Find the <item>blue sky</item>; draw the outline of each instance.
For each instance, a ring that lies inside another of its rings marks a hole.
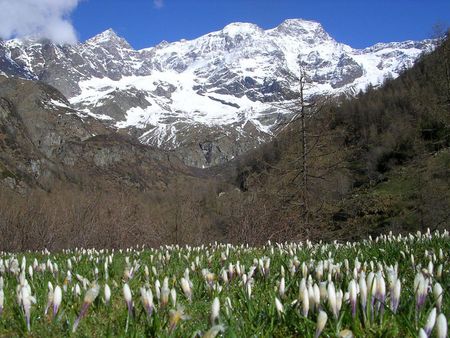
[[[375,1],[361,0],[315,0],[311,1],[293,0],[225,0],[221,1],[211,0],[81,0],[70,16],[78,37],[82,41],[108,28],[112,28],[120,35],[124,37],[136,48],[152,47],[163,40],[174,41],[184,38],[191,39],[215,30],[219,30],[229,23],[239,21],[254,23],[265,29],[275,27],[287,18],[301,18],[319,21],[330,34],[337,40],[358,48],[369,46],[377,42],[399,41],[410,39],[423,39],[431,36],[433,24],[440,23],[450,27],[450,0],[379,0]]]
[[[113,28],[118,34],[123,36],[136,48],[140,48],[154,46],[163,40],[174,41],[184,38],[192,39],[215,30],[220,30],[229,23],[238,21],[254,23],[265,29],[272,28],[289,18],[301,18],[319,21],[332,36],[337,40],[359,48],[368,46],[378,42],[400,41],[410,39],[423,39],[432,36],[432,26],[439,22],[446,27],[450,27],[450,0],[260,0],[61,0],[0,0],[0,38],[5,39],[28,36],[45,37],[59,43],[74,43],[78,40],[83,41],[109,28]]]

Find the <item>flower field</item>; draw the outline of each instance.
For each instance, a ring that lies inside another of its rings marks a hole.
[[[447,318],[450,313],[450,239],[448,231],[431,233],[404,235],[387,235],[352,243],[299,243],[267,244],[261,247],[254,247],[217,244],[194,247],[167,246],[158,248],[134,248],[123,250],[76,249],[57,253],[46,252],[0,253],[0,336],[31,336],[36,337],[91,336],[233,337],[268,336],[323,337],[447,337],[448,325]]]

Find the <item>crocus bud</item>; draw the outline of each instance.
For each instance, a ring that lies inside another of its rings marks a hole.
[[[363,274],[361,274],[359,281],[360,297],[360,301],[363,311],[365,311],[367,302],[367,285],[366,280]]]
[[[432,276],[433,276],[433,272],[434,266],[432,261],[430,260],[427,267],[428,273]]]
[[[356,315],[356,309],[357,297],[357,293],[356,282],[353,280],[351,280],[349,284],[349,296],[352,312],[352,316],[355,317]]]
[[[333,314],[334,318],[337,319],[338,317],[337,304],[335,288],[333,282],[330,282],[328,285],[327,291],[328,297],[328,303],[330,310]]]
[[[73,289],[73,292],[75,296],[80,296],[81,294],[81,289],[79,284],[77,283],[76,283]]]
[[[320,294],[320,298],[325,302],[328,298],[327,283],[328,282],[320,282],[319,285]]]
[[[250,283],[246,283],[246,291],[248,298],[251,298],[252,292],[252,284]]]
[[[433,287],[433,294],[436,304],[438,311],[441,312],[442,303],[443,297],[443,290],[442,286],[438,283],[435,283]]]
[[[415,289],[416,297],[416,311],[420,311],[424,304],[427,296],[428,290],[428,279],[424,278],[423,274],[419,273],[417,277],[417,288]]]
[[[391,310],[394,312],[392,313],[396,313],[398,308],[400,298],[401,290],[401,284],[400,279],[397,279],[394,285],[391,296],[391,301],[390,299],[391,305]]]
[[[56,318],[56,316],[62,300],[62,291],[59,285],[57,285],[54,290],[53,303],[53,314]]]
[[[270,258],[267,258],[265,262],[264,271],[266,279],[269,275],[270,271]]]
[[[443,265],[441,264],[437,267],[436,272],[436,277],[439,281],[442,277]]]
[[[437,325],[436,323],[437,329],[437,337],[440,338],[447,338],[447,331],[448,329],[447,322],[446,318],[442,312],[437,318]]]
[[[312,285],[308,285],[307,287],[308,293],[309,302],[310,310],[314,310],[314,309],[316,302],[315,303],[314,289]],[[319,301],[320,299],[320,292],[319,294]]]
[[[284,312],[284,307],[280,300],[276,297],[275,298],[275,305],[278,315],[281,316]]]
[[[370,307],[372,316],[372,320],[374,316],[374,303],[376,295],[377,289],[377,278],[375,278],[375,274],[371,272],[368,274],[367,281],[368,279],[367,283],[368,289],[370,293]]]
[[[309,297],[308,292],[306,286],[302,291],[302,314],[305,318],[306,317],[308,316],[309,304]]]
[[[315,338],[318,338],[322,332],[325,326],[328,319],[328,318],[327,314],[323,311],[319,311],[319,313],[317,319],[316,327]]]
[[[49,309],[53,303],[54,295],[54,291],[53,286],[50,281],[49,283],[48,281],[48,288],[47,301],[47,305],[44,311],[45,316],[46,315]]]
[[[305,263],[304,261],[302,264],[302,274],[303,278],[307,278],[306,277],[308,273],[308,269],[306,264]]]
[[[299,299],[302,300],[303,300],[303,290],[306,289],[306,282],[305,278],[302,278],[300,282],[299,289]]]
[[[133,306],[132,301],[132,294],[128,284],[126,282],[123,286],[123,294],[128,308],[128,312],[131,317],[132,315]]]
[[[4,292],[2,288],[0,288],[0,316],[2,315],[4,304]]]
[[[336,293],[336,309],[338,316],[340,311],[341,310],[343,298],[344,296],[343,292],[340,288]]]
[[[105,284],[104,289],[104,296],[105,304],[108,305],[110,301],[111,295],[111,290],[108,284]]]
[[[225,285],[226,284],[228,283],[228,274],[226,270],[222,270],[222,275],[221,277]]]
[[[386,291],[386,286],[385,281],[380,271],[377,275],[376,284],[376,297],[377,299],[380,303],[384,303]]]
[[[160,305],[163,307],[167,305],[169,300],[170,290],[168,286],[168,278],[166,277],[163,281],[163,285],[161,289],[160,298]]]
[[[160,298],[161,292],[161,288],[160,281],[157,279],[155,282],[155,295],[157,300],[161,299]]]
[[[280,281],[279,290],[279,294],[281,298],[284,298],[285,294],[285,279],[283,276]]]
[[[217,319],[219,318],[220,304],[218,297],[215,297],[212,304],[211,311],[211,324],[214,326]]]
[[[146,310],[148,316],[151,316],[153,311],[154,306],[153,301],[153,295],[151,290],[149,288],[147,291],[147,289],[143,287],[140,289],[141,295],[141,300],[145,310]]]
[[[437,313],[436,308],[433,308],[429,314],[425,325],[424,330],[428,337],[430,335],[432,330],[434,327],[436,321],[436,317]]]
[[[18,297],[19,303],[22,307],[25,314],[25,317],[28,331],[30,331],[31,307],[31,303],[36,303],[36,299],[31,295],[31,289],[26,279],[22,279],[24,280],[21,280],[21,285],[18,286]]]
[[[177,294],[175,289],[173,287],[170,291],[170,296],[173,308],[174,307],[175,307],[177,303]]]
[[[319,287],[316,283],[313,286],[313,294],[314,302],[317,308],[319,308],[320,303],[321,299],[321,295]]]
[[[321,281],[321,280],[323,276],[323,264],[321,261],[316,267],[316,277],[317,281]]]
[[[378,302],[379,306],[380,316],[383,317],[384,308],[384,304],[386,292],[386,286],[384,278],[381,273],[382,272],[378,272],[376,278],[376,298]]]
[[[190,303],[192,300],[192,293],[190,285],[187,279],[183,278],[181,278],[181,281],[180,281],[183,292],[185,296],[188,300]]]
[[[420,338],[428,338],[428,336],[424,330],[424,329],[421,328],[419,331],[418,336]]]

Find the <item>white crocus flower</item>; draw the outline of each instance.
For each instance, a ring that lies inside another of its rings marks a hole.
[[[108,284],[105,284],[104,289],[104,297],[105,305],[108,305],[110,301],[111,295],[111,290]]]
[[[275,305],[278,315],[281,316],[284,312],[284,307],[280,300],[276,297],[275,298]]]
[[[447,332],[448,328],[447,324],[447,320],[443,313],[441,313],[437,318],[436,324],[437,328],[437,337],[440,338],[447,338]]]
[[[211,311],[211,325],[215,325],[216,319],[217,321],[219,317],[220,307],[220,302],[218,298],[219,297],[215,297],[212,304]]]
[[[62,301],[62,290],[59,285],[57,285],[54,290],[53,301],[53,315],[56,317],[58,311]]]
[[[325,326],[328,319],[328,317],[327,315],[324,311],[320,311],[318,315],[317,320],[316,327],[315,338],[318,338],[322,332]]]

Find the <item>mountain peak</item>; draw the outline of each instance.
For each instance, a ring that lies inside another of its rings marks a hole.
[[[282,22],[279,26],[295,26],[299,27],[299,26],[303,27],[316,28],[321,27],[321,24],[319,22],[311,20],[308,20],[300,18],[290,18],[292,19],[287,19]]]
[[[115,31],[111,28],[109,28],[103,32],[94,36],[86,41],[87,43],[104,45],[105,44],[111,44],[111,43],[120,45],[121,47],[131,49],[131,47],[127,41],[123,38],[117,35]]]
[[[117,37],[117,35],[115,31],[111,28],[106,29],[104,32],[100,33],[101,34],[109,36],[113,36]]]
[[[257,32],[262,32],[263,30],[258,26],[256,24],[243,22],[235,22],[229,24],[222,29],[222,33],[232,36],[240,34],[242,35],[251,34]]]
[[[300,19],[287,19],[280,24],[280,25],[273,29],[273,31],[277,31],[282,33],[291,35],[306,34],[318,34],[322,35],[324,34],[329,35],[325,31],[320,23],[315,21]]]
[[[279,36],[288,36],[297,39],[301,39],[311,45],[323,43],[325,41],[334,41],[334,39],[328,34],[320,23],[315,21],[300,19],[287,19],[278,26],[272,29],[267,31],[270,35]]]

